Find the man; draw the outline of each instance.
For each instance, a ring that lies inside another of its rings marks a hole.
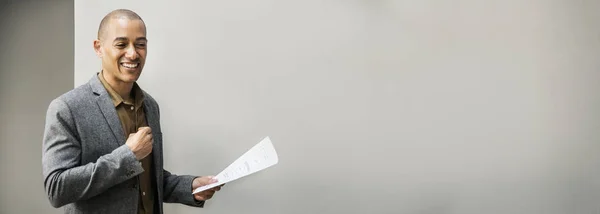
[[[163,148],[159,104],[136,83],[142,72],[147,53],[146,25],[134,11],[120,9],[111,12],[101,21],[97,39],[93,44],[95,51],[102,62],[102,69],[94,75],[88,83],[78,87],[60,96],[51,102],[47,112],[43,144],[42,162],[45,189],[51,203],[56,208],[64,206],[66,213],[130,213],[161,214],[163,210],[163,202],[183,204],[202,208],[205,201],[211,198],[215,192],[220,190],[220,186],[192,195],[193,189],[205,185],[216,182],[212,176],[175,175],[163,169]]]

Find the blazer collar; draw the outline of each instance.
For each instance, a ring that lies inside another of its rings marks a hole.
[[[96,72],[93,76],[88,82],[91,88],[93,93],[97,95],[103,96],[104,95],[108,95],[108,93],[106,89],[105,89],[103,85],[100,81],[98,76],[100,72]]]

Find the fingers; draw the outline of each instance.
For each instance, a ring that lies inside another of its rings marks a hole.
[[[213,197],[215,193],[215,191],[211,189],[203,191],[202,192],[194,195],[195,199],[198,200],[207,200]]]
[[[194,194],[194,198],[201,201],[211,199],[217,191],[220,191],[221,189],[225,184],[222,184],[217,186],[203,191],[196,194]],[[215,178],[215,176],[203,176],[196,178],[194,181],[194,186],[197,187],[207,185],[213,183],[218,182]]]
[[[204,176],[203,178],[202,176],[204,182],[202,183],[206,183],[203,185],[206,185],[218,182],[215,178],[215,176]]]
[[[147,135],[145,134],[151,133],[151,128],[146,126],[147,127],[141,127],[139,128],[137,133],[135,134],[138,134],[142,136]]]
[[[151,128],[148,126],[142,126],[144,127],[140,127],[139,126],[138,131],[145,130],[151,131]]]
[[[152,144],[153,138],[152,134],[151,129],[150,127],[140,127],[137,133],[134,133],[140,137],[141,142],[145,143],[149,143]]]
[[[143,141],[144,142],[150,143],[151,144],[153,140],[153,138],[152,134],[148,134],[144,136]]]
[[[214,192],[219,191],[221,190],[221,189],[224,185],[224,184],[217,186],[210,189],[211,190],[216,191]]]
[[[199,201],[205,201],[210,199],[211,197],[212,199],[212,196],[208,197],[209,196],[194,195],[195,199]]]

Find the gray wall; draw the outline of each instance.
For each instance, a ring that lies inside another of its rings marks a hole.
[[[73,80],[73,23],[73,1],[64,0],[40,1],[24,0],[26,1],[1,1],[0,9],[0,118],[2,122],[0,126],[0,213],[4,214],[21,213],[62,213],[51,207],[44,192],[41,170],[41,146],[46,110],[49,103],[53,98],[71,89]]]
[[[600,195],[599,116],[598,77],[600,4],[589,1],[408,1],[213,1],[127,2],[126,1],[75,1],[75,76],[70,87],[82,84],[100,68],[91,46],[100,18],[110,10],[123,7],[138,11],[148,23],[149,58],[140,84],[160,102],[165,143],[166,167],[176,173],[215,174],[264,136],[270,135],[280,155],[280,163],[271,169],[229,184],[202,210],[179,205],[167,205],[168,213],[445,213],[598,213]],[[5,29],[14,29],[23,36],[2,38],[1,88],[2,108],[0,171],[2,185],[0,211],[4,213],[33,213],[45,211],[49,206],[43,195],[39,166],[39,150],[44,111],[50,98],[67,88],[58,74],[71,67],[39,56],[65,58],[71,48],[68,18],[53,26],[65,30],[41,31],[65,15],[54,11],[70,10],[55,3],[38,5],[23,3],[7,8],[22,8],[24,12],[13,15],[34,21],[8,27],[6,19],[2,19],[2,36],[7,35]],[[48,42],[41,32],[55,36],[64,34],[65,42]]]

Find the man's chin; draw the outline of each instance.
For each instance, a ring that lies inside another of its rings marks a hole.
[[[136,82],[139,78],[139,76],[135,76],[137,77],[128,77],[127,80],[128,83],[132,83]]]
[[[139,76],[126,75],[122,75],[119,79],[121,79],[119,80],[125,83],[132,83],[136,82]]]
[[[135,71],[137,72],[132,72],[122,73],[121,78],[121,80],[125,82],[130,83],[136,82],[139,78],[140,76],[140,72],[139,72]]]

